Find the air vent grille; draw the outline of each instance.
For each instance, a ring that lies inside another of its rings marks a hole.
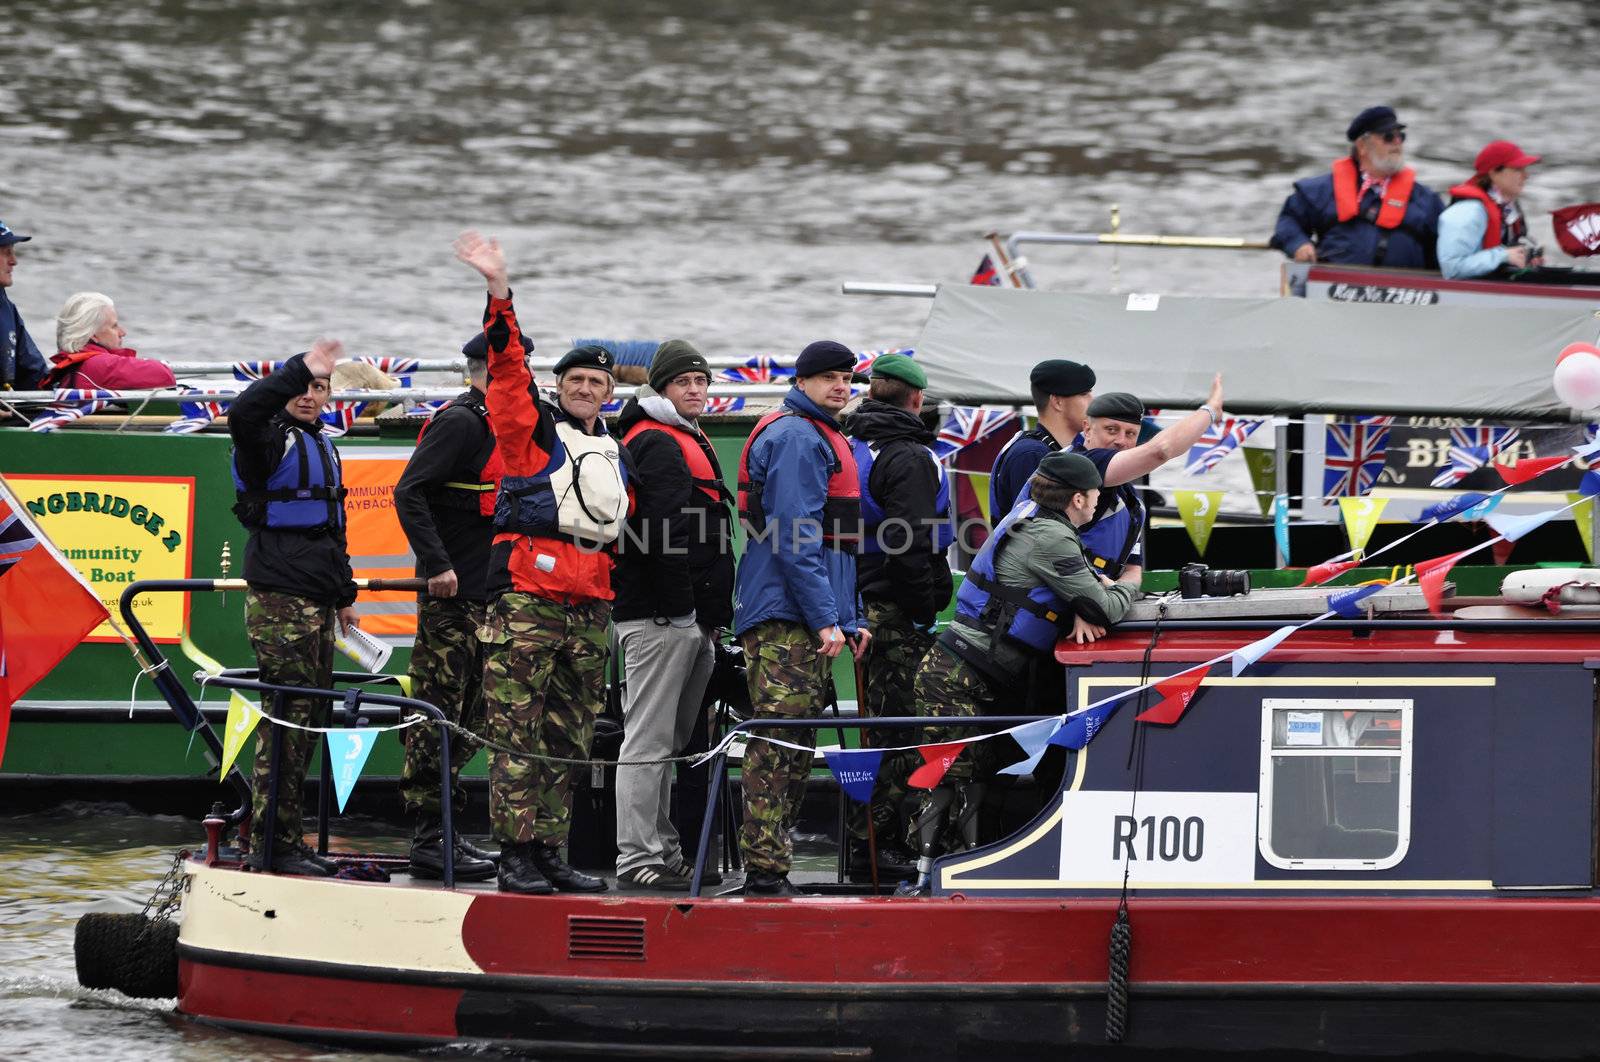
[[[569,916],[569,959],[580,959],[626,961],[643,961],[645,957],[645,924],[643,919],[610,917]]]

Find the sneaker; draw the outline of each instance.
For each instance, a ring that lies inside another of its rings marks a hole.
[[[675,876],[681,877],[687,882],[693,882],[693,868],[680,853],[674,862],[667,866],[668,872]],[[714,886],[722,884],[724,880],[722,874],[712,865],[708,863],[703,869],[701,882],[702,886]]]
[[[625,891],[658,892],[680,893],[687,892],[691,884],[691,879],[680,875],[660,864],[648,864],[620,872],[617,876],[618,890]]]

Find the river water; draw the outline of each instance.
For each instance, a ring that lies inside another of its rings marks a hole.
[[[1505,136],[1544,156],[1523,199],[1547,247],[1549,209],[1600,197],[1590,65],[1600,48],[1600,6],[1576,0],[1469,5],[1431,1],[1326,5],[1228,0],[1189,4],[1020,3],[657,0],[524,3],[277,0],[3,0],[6,53],[0,64],[0,218],[30,234],[11,294],[44,344],[56,309],[73,290],[102,290],[114,296],[132,345],[149,355],[216,360],[284,355],[322,333],[342,337],[354,353],[447,355],[477,326],[482,287],[448,253],[453,234],[476,225],[506,242],[525,326],[549,350],[576,336],[691,339],[711,354],[789,353],[825,335],[862,348],[912,343],[928,306],[923,301],[840,297],[840,280],[961,281],[977,265],[986,229],[1103,230],[1116,203],[1127,231],[1266,237],[1291,178],[1325,169],[1352,114],[1370,103],[1392,102],[1410,126],[1409,151],[1423,181],[1441,189],[1464,177],[1482,142]],[[101,896],[142,901],[193,826],[80,806],[45,818],[0,816],[0,1057],[319,1058],[317,1051],[201,1030],[153,1007],[77,990],[70,961],[71,922]],[[1270,295],[1278,283],[1272,254],[1039,250],[1034,270],[1047,287]]]

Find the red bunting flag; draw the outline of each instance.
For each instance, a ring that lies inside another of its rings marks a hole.
[[[1533,479],[1545,472],[1568,463],[1572,459],[1570,455],[1554,455],[1556,456],[1522,459],[1510,464],[1495,464],[1496,468],[1503,480],[1510,485],[1520,484]]]
[[[1583,257],[1600,253],[1600,203],[1585,203],[1560,208],[1552,212],[1552,224],[1557,240],[1563,251],[1574,257]]]
[[[907,781],[908,785],[916,788],[931,789],[937,786],[959,754],[970,743],[966,741],[920,746],[917,751],[923,756],[924,764],[911,773]]]
[[[1451,568],[1470,551],[1461,551],[1455,553],[1419,562],[1415,565],[1415,571],[1429,609],[1436,614],[1442,613],[1442,598],[1444,581]]]
[[[1342,574],[1359,566],[1360,561],[1354,560],[1324,562],[1308,569],[1302,586],[1314,586],[1323,584]]]
[[[1163,699],[1137,716],[1136,721],[1173,725],[1178,722],[1191,703],[1209,670],[1208,666],[1181,673],[1155,683],[1153,688]]]

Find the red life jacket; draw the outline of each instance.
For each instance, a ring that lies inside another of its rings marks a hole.
[[[51,358],[51,367],[42,379],[39,385],[41,389],[53,389],[66,386],[67,381],[77,374],[80,366],[92,358],[108,351],[104,348],[92,344],[76,352],[59,352]]]
[[[474,482],[445,482],[433,499],[448,505],[463,508],[475,508],[480,515],[492,518],[495,508],[495,499],[505,472],[498,447],[494,446]],[[458,406],[469,409],[478,415],[484,430],[492,442],[493,436],[488,423],[487,409],[483,399],[469,394],[452,400],[429,417],[420,430],[417,439],[419,444],[435,418],[449,408]]]
[[[704,493],[715,503],[723,504],[730,500],[726,485],[714,467],[709,457],[695,435],[679,427],[666,424],[647,417],[635,423],[623,436],[622,441],[625,446],[645,431],[659,431],[665,433],[677,443],[685,460],[693,485]]]
[[[852,553],[857,551],[861,537],[860,483],[858,470],[850,443],[838,430],[818,419],[787,409],[779,409],[767,414],[759,420],[744,445],[739,459],[737,505],[740,518],[748,534],[760,535],[765,532],[766,520],[762,502],[763,482],[752,482],[750,478],[749,457],[754,442],[765,429],[782,417],[797,416],[809,422],[834,452],[822,515],[823,543],[834,549]]]
[[[1338,221],[1347,222],[1360,215],[1360,174],[1355,160],[1348,155],[1332,162],[1333,187]],[[1415,181],[1415,171],[1406,167],[1389,179],[1379,211],[1373,221],[1381,229],[1395,229],[1402,224]]]
[[[1508,232],[1504,222],[1503,208],[1484,189],[1469,181],[1448,190],[1453,200],[1472,199],[1481,203],[1486,210],[1488,221],[1481,246],[1486,249],[1520,241],[1526,230],[1525,222],[1520,215]]]

